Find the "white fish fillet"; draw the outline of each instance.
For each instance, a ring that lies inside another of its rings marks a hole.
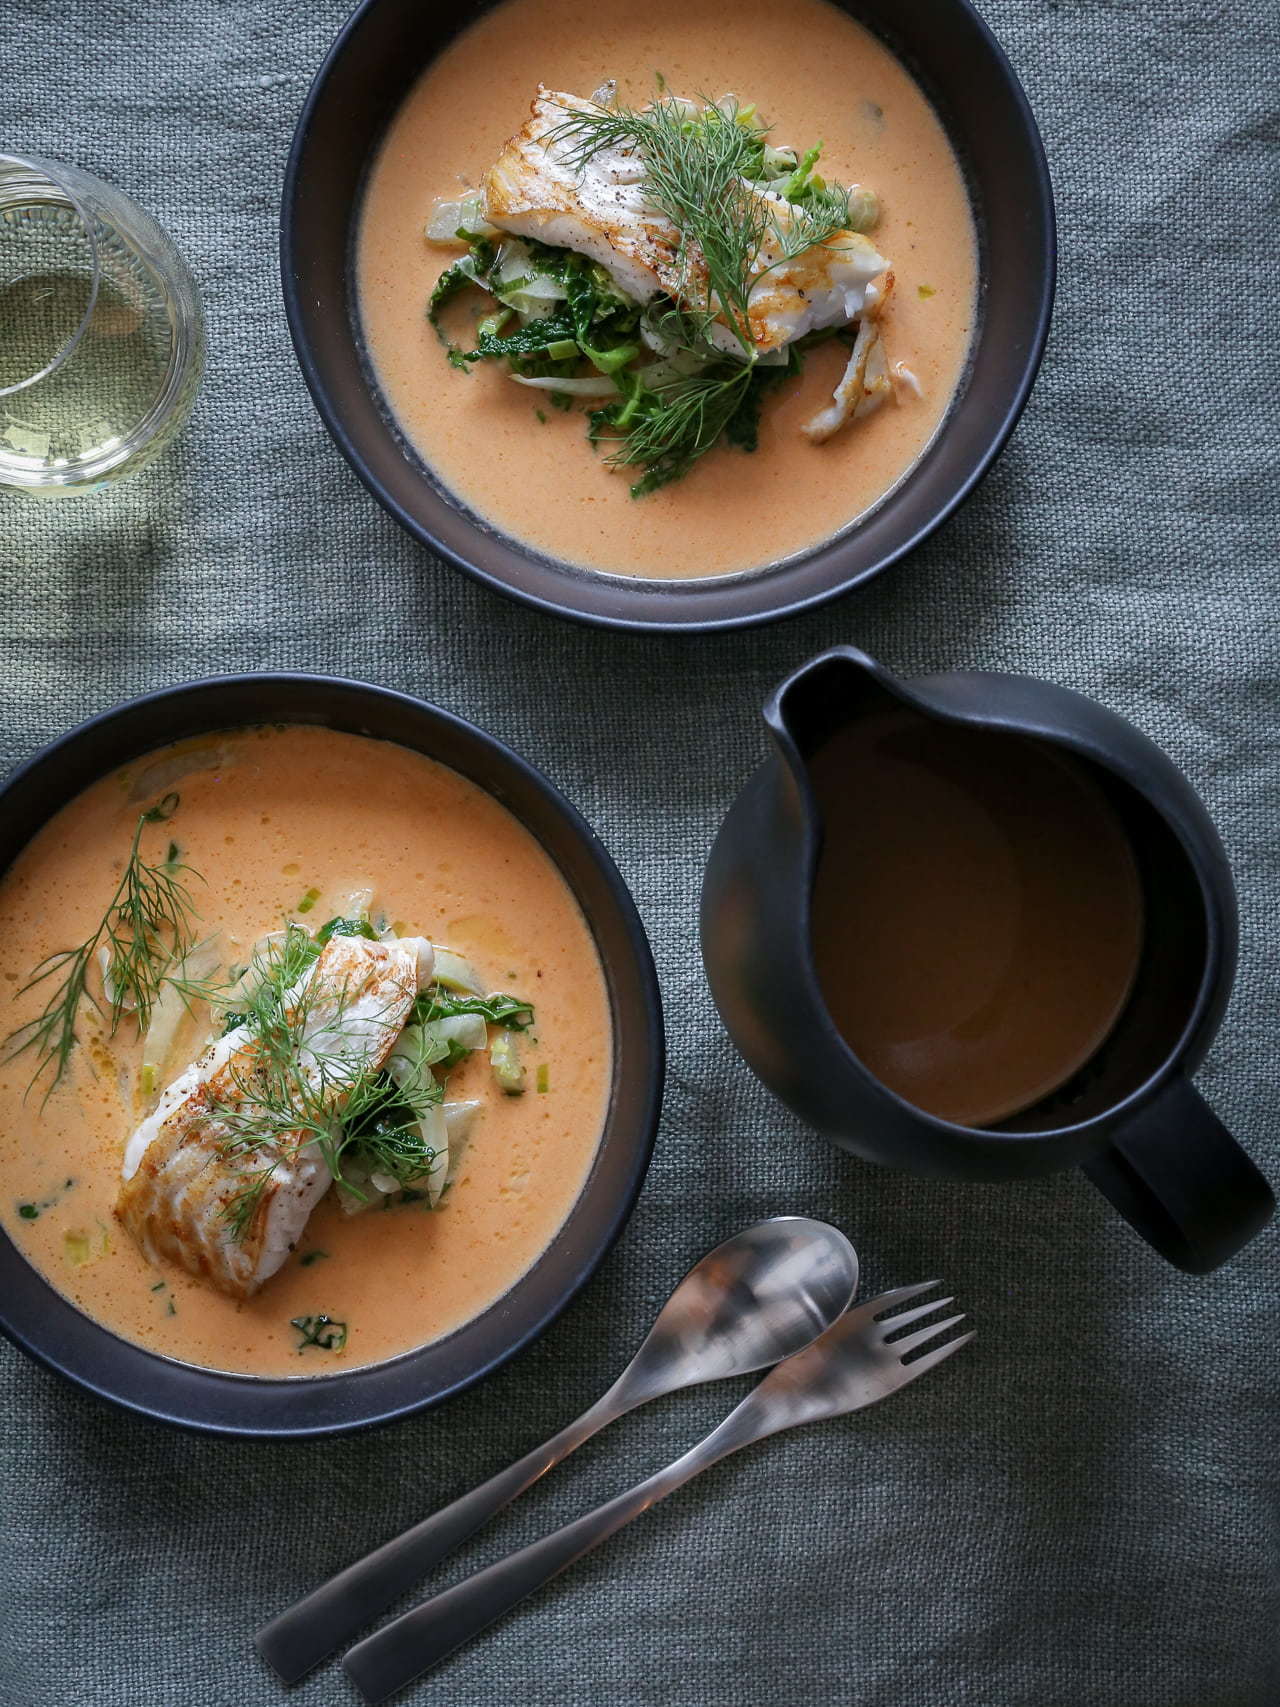
[[[155,1111],[135,1130],[126,1148],[116,1212],[151,1261],[169,1259],[233,1297],[250,1297],[284,1262],[332,1177],[315,1141],[297,1148],[284,1141],[255,1153],[253,1169],[275,1162],[257,1209],[242,1238],[235,1237],[226,1212],[243,1184],[244,1159],[226,1154],[229,1130],[215,1115],[243,1106],[260,1044],[250,1029],[242,1025],[216,1041],[162,1093]],[[432,981],[432,945],[417,937],[377,943],[359,937],[334,936],[288,997],[290,1005],[307,996],[299,1065],[304,1074],[323,1055],[327,1070],[321,1083],[324,1098],[338,1113],[345,1085],[360,1069],[380,1067],[394,1046],[417,994]],[[343,1072],[334,1072],[333,1059],[341,1056]]]
[[[868,317],[862,320],[845,371],[835,389],[832,402],[803,426],[802,430],[815,444],[829,439],[849,421],[860,419],[877,409],[891,392],[892,386],[879,325],[875,319]]]
[[[641,184],[643,169],[635,149],[623,145],[599,151],[580,172],[571,162],[573,139],[545,140],[571,113],[591,110],[593,103],[539,86],[528,122],[506,145],[483,181],[486,217],[498,229],[585,254],[605,268],[626,296],[643,303],[661,292],[678,299],[684,279],[676,227],[647,203]],[[884,290],[889,264],[864,235],[847,230],[766,272],[780,256],[776,244],[765,244],[748,304],[751,340],[761,354],[782,348],[810,331],[841,324],[876,310]],[[760,195],[782,227],[794,216],[784,198],[763,190]],[[717,341],[729,352],[741,348],[727,326],[713,329]]]

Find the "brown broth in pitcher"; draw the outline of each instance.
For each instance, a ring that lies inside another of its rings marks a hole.
[[[1067,1082],[1095,1053],[1117,1021],[1132,988],[1142,941],[1142,896],[1134,856],[1118,817],[1084,765],[1023,737],[943,725],[905,709],[861,717],[820,750],[810,768],[825,835],[811,914],[815,961],[825,1001],[840,1032],[869,1072],[915,1107],[961,1125],[986,1126],[1026,1109]]]

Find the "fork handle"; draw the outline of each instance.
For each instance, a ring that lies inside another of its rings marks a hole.
[[[471,1639],[565,1569],[721,1457],[747,1443],[745,1439],[717,1440],[718,1430],[678,1460],[592,1512],[425,1601],[353,1647],[342,1660],[343,1667],[369,1703],[381,1702]]]
[[[573,1423],[497,1475],[345,1568],[262,1627],[253,1639],[260,1654],[286,1683],[294,1683],[423,1578],[443,1558],[562,1459],[629,1408],[615,1386]]]

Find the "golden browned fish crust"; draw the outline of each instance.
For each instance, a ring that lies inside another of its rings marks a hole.
[[[316,1143],[302,1131],[264,1146],[253,1157],[253,1169],[271,1166],[271,1174],[242,1237],[235,1238],[228,1211],[244,1184],[244,1160],[229,1153],[228,1116],[252,1105],[246,1093],[258,1065],[260,1041],[244,1026],[215,1043],[163,1093],[156,1110],[130,1141],[116,1213],[151,1261],[169,1260],[233,1297],[248,1298],[281,1266],[332,1177]],[[353,1067],[378,1069],[390,1054],[421,984],[424,950],[429,970],[430,947],[413,938],[387,944],[336,935],[325,947],[295,994],[294,1016],[305,987],[305,1032],[313,1038],[341,1012],[345,1027],[355,1026],[357,1047],[344,1058]],[[346,1079],[336,1076],[318,1081],[318,1096],[336,1114],[344,1099]]]

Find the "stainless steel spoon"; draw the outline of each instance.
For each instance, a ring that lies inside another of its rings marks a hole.
[[[882,1314],[938,1283],[930,1282],[886,1294],[848,1313],[816,1341],[775,1368],[713,1432],[674,1463],[587,1515],[420,1604],[352,1648],[341,1663],[367,1700],[373,1704],[398,1691],[651,1506],[724,1457],[784,1429],[862,1409],[926,1373],[972,1338],[972,1332],[946,1343],[907,1364],[903,1358],[963,1320],[963,1315],[932,1323],[891,1342],[888,1336],[952,1300],[934,1300],[880,1321]]]
[[[720,1245],[701,1260],[676,1288],[634,1359],[604,1396],[575,1422],[504,1471],[343,1570],[265,1625],[254,1638],[258,1651],[286,1683],[296,1681],[405,1592],[476,1529],[607,1424],[648,1401],[678,1389],[769,1367],[811,1343],[846,1310],[857,1290],[858,1257],[843,1234],[822,1222],[786,1215],[758,1223]]]

